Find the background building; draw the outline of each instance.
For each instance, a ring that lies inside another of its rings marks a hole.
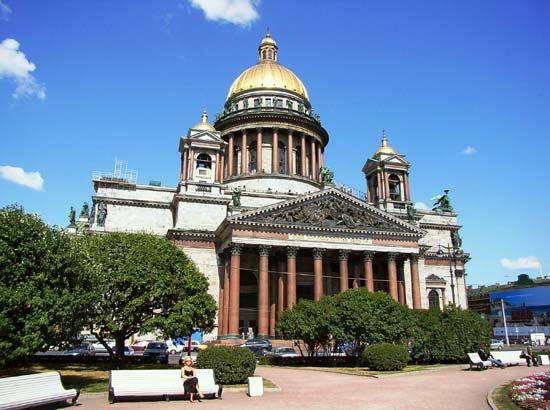
[[[461,250],[460,227],[446,191],[433,210],[414,210],[411,203],[410,162],[391,145],[383,132],[380,145],[366,161],[362,169],[366,179],[366,195],[333,183],[331,173],[324,165],[329,136],[314,110],[303,82],[291,71],[279,63],[278,45],[268,33],[258,48],[258,62],[238,76],[231,85],[222,111],[211,126],[206,112],[179,142],[181,158],[179,184],[175,187],[164,187],[154,181],[148,185],[139,185],[133,173],[120,168],[113,173],[96,173],[93,178],[94,194],[89,229],[96,232],[145,231],[170,238],[187,253],[209,280],[211,293],[218,301],[219,312],[216,332],[212,336],[236,338],[249,326],[260,337],[275,336],[275,321],[281,312],[303,298],[317,300],[322,296],[361,286],[388,292],[395,300],[414,308],[442,307],[451,303],[467,307],[464,266],[470,256]]]

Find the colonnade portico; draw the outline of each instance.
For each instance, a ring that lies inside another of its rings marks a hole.
[[[403,304],[407,303],[404,283],[407,279],[398,275],[398,263],[403,265],[407,259],[409,264],[412,296],[408,304],[417,309],[421,309],[418,261],[418,254],[386,251],[312,248],[301,248],[294,246],[275,246],[240,243],[231,243],[220,256],[222,271],[220,275],[221,281],[219,323],[219,336],[223,338],[240,338],[241,292],[241,274],[254,275],[257,281],[257,307],[245,309],[249,318],[254,317],[253,321],[257,326],[257,338],[275,337],[275,323],[283,311],[292,307],[296,302],[300,292],[305,293],[300,296],[318,301],[324,295],[338,293],[348,289],[351,281],[353,287],[364,287],[370,291],[387,290],[393,299]],[[245,252],[248,263],[245,267],[241,258]],[[326,266],[337,266],[336,273]],[[296,269],[298,256],[300,260],[300,270]],[[335,290],[332,282],[339,284]],[[312,288],[311,294],[306,287]],[[326,289],[329,284],[332,289]],[[380,275],[386,277],[381,280]]]
[[[288,128],[266,127],[242,129],[225,134],[223,138],[227,141],[228,145],[226,165],[223,171],[224,179],[235,177],[240,175],[255,174],[259,173],[297,175],[311,179],[316,182],[320,182],[319,168],[324,164],[323,154],[324,150],[324,144],[318,136]],[[264,153],[271,155],[269,160],[264,160]]]

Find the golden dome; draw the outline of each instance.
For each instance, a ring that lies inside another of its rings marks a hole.
[[[201,122],[200,122],[191,128],[195,130],[208,131],[215,132],[216,130],[212,125],[208,123],[207,118],[208,120],[208,115],[206,111],[203,111],[202,115],[201,116]]]
[[[287,90],[296,93],[309,100],[308,94],[304,85],[297,75],[287,68],[277,63],[277,44],[268,33],[259,46],[259,63],[247,69],[237,77],[230,88],[227,99],[238,93],[245,91],[264,88],[271,89],[273,88]]]
[[[394,155],[398,153],[395,150],[395,149],[388,145],[388,140],[386,136],[384,131],[383,130],[382,136],[381,145],[375,153],[374,155],[375,157],[382,154],[390,155]]]

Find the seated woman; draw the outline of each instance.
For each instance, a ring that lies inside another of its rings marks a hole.
[[[204,396],[202,392],[201,393],[198,383],[198,379],[193,365],[191,356],[186,356],[183,360],[183,365],[184,365],[181,369],[181,377],[183,380],[184,391],[187,395],[189,392],[190,402],[193,403],[194,394],[199,394],[199,402]]]

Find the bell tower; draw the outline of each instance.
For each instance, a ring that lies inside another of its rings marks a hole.
[[[363,168],[363,172],[366,176],[367,194],[367,201],[382,209],[389,211],[396,209],[405,209],[407,204],[411,199],[409,185],[409,172],[410,164],[405,158],[405,156],[400,154],[388,144],[388,139],[384,131],[382,131],[381,145],[377,150],[372,157],[368,159]]]

